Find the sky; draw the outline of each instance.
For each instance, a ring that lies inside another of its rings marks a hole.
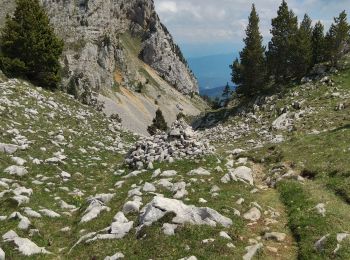
[[[154,0],[157,11],[162,21],[167,27],[172,34],[187,58],[239,52],[243,45],[242,41],[250,12],[252,3],[254,2],[260,17],[260,28],[266,44],[270,38],[271,19],[276,16],[281,0],[257,0],[253,1],[247,0]],[[333,17],[338,15],[343,9],[350,13],[350,7],[349,0],[288,0],[288,4],[298,16],[300,21],[306,12],[315,21],[321,20],[327,28],[332,23]]]

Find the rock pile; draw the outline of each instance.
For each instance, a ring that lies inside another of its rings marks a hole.
[[[135,168],[141,169],[147,167],[153,169],[153,162],[157,161],[160,162],[165,161],[172,162],[177,159],[184,158],[192,159],[204,155],[212,153],[215,149],[210,146],[209,142],[202,141],[199,135],[183,120],[180,120],[173,123],[172,127],[168,133],[160,133],[154,136],[138,141],[126,157],[126,163]]]

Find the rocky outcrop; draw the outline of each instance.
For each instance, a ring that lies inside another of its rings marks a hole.
[[[125,45],[133,49],[135,56],[141,59],[155,70],[163,79],[182,93],[187,94],[198,91],[197,81],[189,69],[180,51],[167,30],[161,23],[155,11],[153,0],[81,0],[77,1],[69,0],[64,1],[50,0],[41,0],[57,33],[65,42],[65,50],[62,58],[63,70],[63,88],[90,104],[94,92],[100,93],[103,88],[111,89],[117,84],[133,89],[147,80],[138,71],[134,71],[128,59]],[[5,15],[14,9],[13,1],[5,1],[5,8],[0,13],[1,22]]]

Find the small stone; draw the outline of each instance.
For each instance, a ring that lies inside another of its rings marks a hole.
[[[318,203],[320,204],[316,205],[315,209],[316,209],[318,213],[324,217],[326,216],[326,212],[325,205],[324,203]]]
[[[163,233],[168,236],[172,236],[175,235],[175,231],[178,226],[179,225],[174,224],[164,223],[163,226]]]
[[[8,167],[3,171],[6,173],[7,173],[11,175],[15,175],[21,177],[27,174],[28,174],[28,172],[25,167],[21,166],[13,165]]]
[[[274,240],[278,242],[281,242],[285,240],[286,236],[286,234],[284,233],[274,232],[270,232],[272,233],[267,233],[264,235],[264,239],[269,240]]]
[[[0,260],[5,260],[5,253],[0,246]]]
[[[242,198],[241,198],[237,200],[236,203],[236,204],[241,205],[245,200]]]
[[[243,260],[251,260],[255,255],[263,246],[262,242],[251,246],[247,246],[246,248],[247,252],[243,257]]]
[[[142,190],[146,192],[155,192],[156,190],[155,186],[153,184],[146,182],[143,187]]]
[[[252,208],[247,212],[243,215],[244,219],[252,221],[254,221],[254,222],[260,219],[261,217],[261,213],[259,209],[255,207]]]
[[[119,252],[117,253],[112,256],[108,256],[103,259],[105,260],[116,260],[124,258],[124,254],[123,254]]]
[[[200,167],[200,168],[192,170],[191,171],[187,173],[187,175],[192,176],[194,175],[207,176],[211,175],[211,173],[205,169]]]
[[[232,240],[232,238],[224,231],[222,231],[219,233],[220,237],[230,240]]]
[[[232,243],[228,243],[225,245],[229,248],[235,248],[235,245]]]
[[[47,209],[43,209],[39,210],[39,212],[48,217],[53,218],[59,218],[60,216],[59,214],[51,210]]]
[[[274,247],[268,246],[266,247],[269,252],[276,253],[278,252],[278,249]]]
[[[202,240],[202,243],[205,244],[211,243],[215,241],[215,239],[211,238],[207,239]]]

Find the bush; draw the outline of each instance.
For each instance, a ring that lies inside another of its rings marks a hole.
[[[41,7],[38,0],[17,0],[16,4],[17,6],[13,17],[7,16],[5,26],[1,33],[0,40],[0,68],[8,77],[20,77],[26,79],[39,86],[50,89],[56,89],[60,81],[60,66],[59,59],[63,50],[63,42],[57,38],[52,27],[50,26],[48,17],[43,7]]]

